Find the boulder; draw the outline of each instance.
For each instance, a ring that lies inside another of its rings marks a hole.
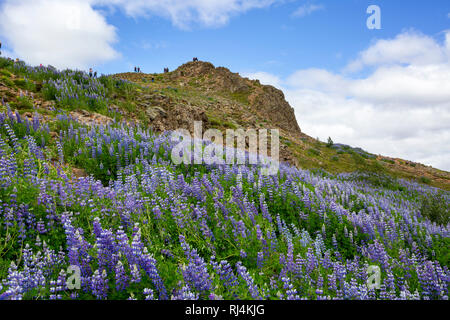
[[[154,120],[159,116],[166,117],[167,113],[162,107],[158,106],[151,106],[146,108],[146,113],[149,118],[153,121]]]

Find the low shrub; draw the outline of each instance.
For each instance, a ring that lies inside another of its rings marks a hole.
[[[419,181],[422,183],[426,184],[430,184],[431,182],[432,181],[428,178],[424,176],[423,176],[419,178]]]
[[[334,143],[332,139],[331,138],[330,136],[327,141],[327,147],[330,148],[334,145]]]
[[[1,82],[5,85],[9,87],[14,87],[15,85],[14,83],[10,78],[3,75],[3,76],[0,77],[0,82]]]
[[[9,78],[13,75],[8,71],[3,69],[1,71],[0,69],[0,74],[6,77],[10,77]]]
[[[319,156],[321,154],[320,151],[314,148],[309,148],[308,151],[308,153],[315,156]]]
[[[30,98],[26,96],[21,96],[23,97],[19,97],[16,102],[13,102],[10,104],[13,109],[17,109],[21,110],[26,109],[32,109],[33,107],[33,100]]]
[[[438,192],[434,194],[428,194],[422,197],[420,211],[423,217],[427,218],[433,222],[442,225],[447,225],[450,221],[450,207],[448,206],[449,200],[449,195],[442,192]]]
[[[19,88],[20,88],[24,90],[31,91],[35,91],[35,86],[33,82],[27,79],[14,79],[13,81],[15,85]]]

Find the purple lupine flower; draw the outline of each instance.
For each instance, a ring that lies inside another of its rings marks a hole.
[[[121,261],[118,261],[116,266],[114,270],[116,282],[116,289],[117,291],[121,291],[125,290],[128,286],[129,278],[126,273],[122,263]]]
[[[108,286],[108,282],[106,270],[101,271],[97,269],[92,276],[91,281],[91,290],[93,295],[98,299],[106,299],[109,287]]]
[[[203,259],[198,255],[196,249],[191,249],[189,245],[187,244],[183,235],[179,235],[181,246],[183,249],[188,260],[188,265],[182,268],[182,273],[185,280],[192,288],[196,290],[200,293],[204,293],[210,290],[212,285],[211,278],[209,274],[207,269],[207,265]]]
[[[141,275],[140,270],[136,264],[135,264],[131,266],[130,265],[131,273],[131,283],[137,283],[141,282]]]
[[[286,293],[286,299],[289,300],[298,300],[299,298],[299,294],[298,296],[297,290],[295,290],[293,285],[288,277],[282,277],[281,279],[283,283],[283,287]]]
[[[180,289],[182,290],[177,291],[175,295],[170,299],[174,300],[198,300],[199,298],[199,294],[197,293],[192,292],[189,286],[187,285],[184,286]]]
[[[143,291],[143,293],[146,301],[147,300],[155,300],[154,297],[154,293],[152,289],[146,288]]]
[[[242,279],[244,280],[247,285],[249,292],[253,299],[257,300],[261,300],[262,298],[260,294],[259,289],[255,283],[254,284],[254,279],[252,278],[248,272],[246,267],[242,265],[242,263],[241,262],[237,262],[236,266],[237,270],[237,272]]]

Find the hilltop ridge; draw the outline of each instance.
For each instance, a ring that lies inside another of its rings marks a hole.
[[[225,108],[224,112],[235,111],[244,113],[241,116],[246,116],[250,124],[255,117],[265,120],[270,119],[270,124],[289,132],[294,135],[300,136],[301,131],[295,116],[294,110],[285,99],[283,92],[280,90],[268,85],[261,85],[259,81],[241,77],[238,73],[234,73],[224,67],[215,67],[212,63],[200,61],[185,63],[172,72],[165,74],[161,74],[123,73],[114,75],[114,77],[135,82],[147,82],[154,76],[156,76],[157,83],[168,83],[180,89],[187,88],[197,89],[205,95],[212,94],[221,96],[224,98],[230,98],[227,104],[221,101]],[[243,110],[236,110],[240,108]]]
[[[197,62],[189,62],[176,69],[170,76],[170,80],[179,82],[184,85],[189,82],[191,78],[199,78],[196,83],[204,90],[217,92],[224,91],[233,94],[241,94],[244,99],[246,98],[249,107],[259,115],[266,119],[271,119],[271,124],[298,135],[301,131],[295,116],[294,110],[285,99],[284,93],[280,90],[270,85],[261,85],[259,81],[241,77],[238,73],[234,73],[224,67],[219,67],[215,68],[211,63],[199,61]]]

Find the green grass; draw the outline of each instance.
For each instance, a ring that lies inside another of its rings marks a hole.
[[[4,76],[9,78],[12,77],[12,73],[9,72],[9,71],[2,69],[0,71],[0,75]]]
[[[232,99],[240,103],[247,105],[249,104],[248,97],[249,97],[249,93],[247,92],[237,92],[235,93],[231,93],[230,96]]]
[[[308,151],[309,154],[315,156],[320,156],[321,154],[321,153],[318,149],[314,148],[309,148]]]
[[[4,83],[7,86],[13,88],[15,87],[15,83],[8,77],[4,75],[3,74],[0,78],[0,82]]]
[[[395,164],[395,161],[390,159],[382,158],[381,161],[387,162],[385,163]]]
[[[35,91],[35,87],[36,88],[34,83],[26,79],[14,79],[13,81],[15,85],[19,88],[30,91]]]
[[[234,129],[234,130],[238,128],[233,122],[229,121],[225,121],[224,123],[223,121],[223,126],[226,128],[230,129]]]
[[[437,192],[436,194],[427,196],[428,197],[422,197],[420,211],[423,216],[438,224],[447,225],[450,221],[450,209],[448,206],[445,196],[444,192]]]
[[[431,182],[432,181],[428,178],[423,176],[419,178],[419,181],[422,183],[426,184],[430,184]]]
[[[17,98],[17,101],[15,102],[10,103],[11,108],[14,109],[22,110],[23,111],[27,110],[32,110],[33,108],[33,101],[30,97],[24,96]]]

